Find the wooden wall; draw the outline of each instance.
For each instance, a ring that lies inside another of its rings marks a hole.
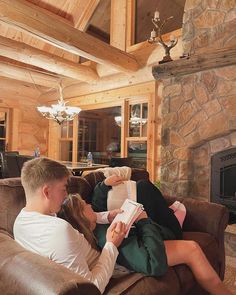
[[[30,87],[33,85],[28,85],[27,83],[23,84],[19,82],[0,78],[0,107],[9,109],[9,119],[8,142],[8,146],[9,150],[18,150],[21,154],[32,155],[35,148],[38,145],[42,154],[47,155],[48,143],[48,121],[46,120],[37,112],[36,107],[38,103],[36,99],[39,94],[37,90]]]

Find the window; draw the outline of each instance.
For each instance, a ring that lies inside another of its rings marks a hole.
[[[129,136],[132,137],[140,137],[147,136],[147,111],[147,103],[141,103],[139,104],[134,104],[129,106]]]
[[[146,41],[150,36],[151,31],[154,27],[152,23],[152,19],[156,10],[158,10],[160,14],[161,21],[173,15],[173,19],[167,22],[163,28],[162,33],[165,34],[173,31],[182,27],[184,8],[186,0],[180,0],[176,1],[168,0],[157,1],[149,0],[136,0],[135,3],[135,40],[135,44]]]
[[[121,127],[116,124],[115,117],[121,115],[121,106],[113,106],[115,107],[110,107],[98,109],[93,110],[83,111],[79,114],[78,127],[78,150],[77,157],[78,161],[85,161],[87,157],[88,152],[92,152],[93,158],[94,163],[101,164],[109,164],[111,157],[119,157],[120,155]]]
[[[59,154],[60,160],[65,161],[72,161],[73,151],[73,121],[70,121],[62,123],[61,128],[61,132],[59,142]]]
[[[8,113],[9,113],[7,109],[1,108],[0,109],[0,151],[4,151],[7,150],[7,129]]]
[[[78,121],[78,160],[81,161],[85,161],[87,157],[88,152],[96,152],[97,148],[97,133],[99,126],[99,122],[97,119],[87,118],[80,118]]]
[[[147,140],[148,106],[148,102],[131,103],[131,101],[129,105],[129,110],[128,115],[129,113],[128,126],[128,137],[126,138],[127,144],[127,156],[132,159],[132,167],[141,168],[146,168],[147,156]]]

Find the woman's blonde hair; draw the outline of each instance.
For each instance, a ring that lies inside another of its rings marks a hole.
[[[94,249],[97,249],[96,239],[94,235],[92,230],[90,228],[90,222],[86,217],[83,212],[84,205],[83,200],[79,194],[69,194],[67,199],[62,203],[61,209],[58,213],[57,216],[65,220],[70,223],[73,227],[73,228],[77,230],[84,235],[84,236]]]

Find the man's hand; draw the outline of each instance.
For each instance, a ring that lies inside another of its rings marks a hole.
[[[112,175],[108,177],[104,180],[104,184],[108,186],[114,186],[120,184],[124,181],[128,179],[125,178],[120,176],[114,175]]]
[[[108,217],[107,217],[110,224],[112,221],[113,221],[117,214],[121,213],[124,211],[121,209],[115,209],[110,211],[109,210]]]
[[[126,227],[125,223],[121,222],[111,224],[107,230],[106,239],[107,242],[112,242],[117,248],[121,244],[126,234]]]

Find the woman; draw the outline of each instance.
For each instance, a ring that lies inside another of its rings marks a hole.
[[[136,182],[136,195],[135,200],[143,205],[144,209],[147,213],[150,218],[159,225],[163,226],[171,230],[174,235],[174,239],[182,239],[182,230],[181,226],[172,209],[168,207],[167,203],[160,191],[160,190],[149,181],[147,180],[140,180]],[[93,191],[92,196],[91,202],[93,210],[97,212],[106,211],[108,210],[108,196],[110,192],[114,187],[118,187],[123,186],[127,178],[122,176],[114,175],[109,175],[104,181],[97,183]],[[111,196],[116,199],[118,197],[115,195]]]
[[[134,243],[133,246],[139,246],[129,253],[129,255],[133,254],[136,258],[135,261],[138,261],[143,255],[150,258],[146,261],[149,262],[154,258],[157,260],[151,268],[154,271],[158,270],[160,275],[164,274],[167,269],[165,266],[165,258],[168,266],[172,266],[180,264],[187,264],[190,268],[199,284],[212,295],[233,295],[224,285],[208,261],[198,244],[194,241],[174,240],[162,240],[164,247],[164,254],[167,253],[163,257],[155,250],[155,243],[157,243],[157,247],[161,249],[161,242],[159,239],[155,239],[155,235],[152,230],[159,232],[159,237],[162,237],[161,230],[157,224],[151,221],[145,212],[143,212],[136,221],[136,226],[139,230],[144,228],[144,234],[141,240],[134,236],[131,241]],[[92,246],[97,249],[96,240],[94,233],[97,218],[96,213],[92,210],[91,205],[87,204],[77,195],[70,195],[64,204],[58,216],[70,222],[74,228],[82,232]],[[121,258],[117,261],[121,262],[128,259],[128,263],[124,263],[125,267],[129,262],[129,257],[122,257],[122,247],[126,248],[124,244],[128,245],[129,238],[126,238],[119,248]],[[173,233],[169,230],[165,228],[164,233],[169,233],[170,237],[173,237]],[[104,226],[102,226],[103,230],[98,230],[97,234],[105,233]],[[146,239],[149,239],[149,244],[152,250],[146,248],[147,243]],[[148,230],[149,235],[145,234]],[[144,271],[145,273],[145,265],[143,266]],[[143,241],[146,245],[142,245]],[[149,273],[150,275],[154,275],[153,273]],[[149,272],[149,267],[146,268]]]

